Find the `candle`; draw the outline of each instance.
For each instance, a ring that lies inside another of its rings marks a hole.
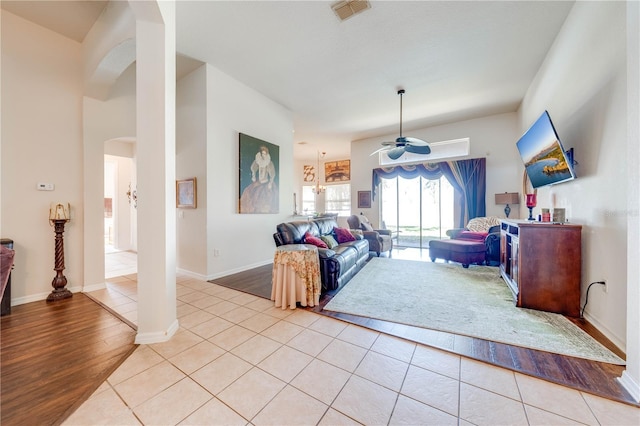
[[[526,206],[530,208],[533,207],[535,207],[537,203],[537,195],[535,194],[526,194]]]

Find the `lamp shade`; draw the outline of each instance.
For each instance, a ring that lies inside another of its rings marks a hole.
[[[52,221],[57,220],[70,220],[70,204],[61,202],[55,202],[50,204],[49,219]]]
[[[501,193],[495,194],[495,204],[519,204],[519,193],[512,193],[504,192],[506,193]]]

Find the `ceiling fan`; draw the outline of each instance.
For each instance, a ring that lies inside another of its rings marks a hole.
[[[405,92],[404,88],[397,91],[400,96],[400,136],[394,141],[388,141],[382,142],[383,147],[373,152],[372,155],[385,151],[390,159],[395,160],[407,152],[425,155],[430,153],[431,151],[428,143],[420,139],[411,137],[406,137],[402,135],[402,96]]]

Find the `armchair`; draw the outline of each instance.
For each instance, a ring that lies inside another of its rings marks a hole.
[[[500,246],[500,220],[496,217],[490,216],[488,217],[479,217],[471,219],[463,229],[452,229],[445,232],[453,239],[472,239],[478,241],[484,242],[486,251],[486,265],[499,264]]]
[[[391,256],[391,251],[393,247],[392,235],[390,230],[384,229],[374,229],[365,215],[350,215],[347,219],[350,228],[353,229],[361,230],[365,239],[369,242],[370,251],[376,251],[378,258],[382,252],[389,251],[389,256]]]
[[[431,260],[434,261],[439,258],[461,262],[465,268],[471,263],[477,263],[491,265],[496,265],[499,263],[500,247],[500,220],[496,217],[478,217],[470,220],[465,228],[458,228],[449,230],[445,233],[451,238],[448,240],[431,240],[429,247]]]

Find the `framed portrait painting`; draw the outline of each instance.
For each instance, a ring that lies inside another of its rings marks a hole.
[[[176,202],[177,208],[197,208],[197,194],[196,179],[194,176],[193,178],[185,179],[176,181]]]
[[[279,146],[242,133],[239,133],[239,214],[270,214],[279,212]]]

